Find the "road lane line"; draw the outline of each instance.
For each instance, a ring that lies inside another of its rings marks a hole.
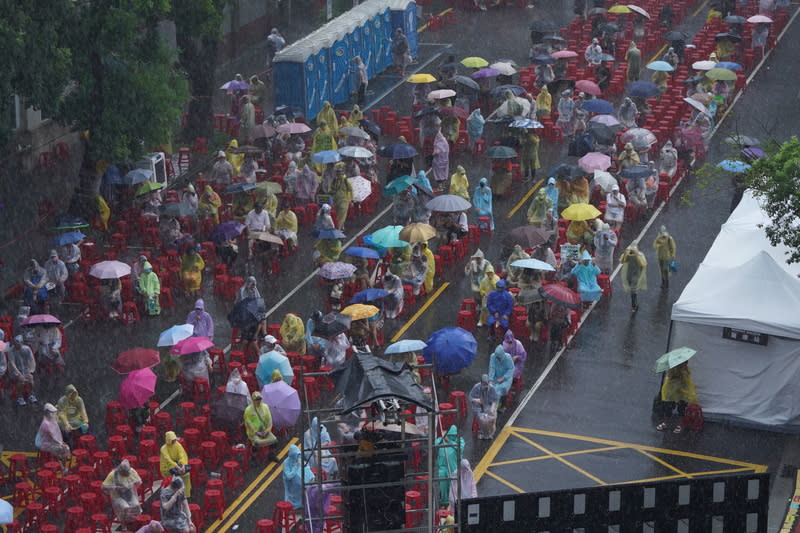
[[[413,324],[442,293],[450,284],[449,282],[444,282],[426,301],[417,311],[390,340],[391,343],[398,341],[402,336]]]
[[[695,12],[690,16],[695,17],[708,5],[709,1],[710,0],[705,0],[695,11]]]
[[[553,452],[546,447],[530,439],[519,434],[515,434],[516,437],[523,441],[528,443],[534,447],[570,468],[585,476],[601,486],[607,485],[607,483],[580,467],[561,457],[560,454]]]
[[[512,427],[508,425],[502,428],[499,434],[490,447],[473,470],[475,482],[479,482],[483,474],[487,472],[492,460],[502,448],[508,439],[512,434]]]
[[[504,478],[490,471],[485,472],[488,476],[493,478],[502,484],[507,486],[518,493],[522,494],[526,492],[526,491],[515,485]]]
[[[560,456],[565,457],[569,456],[596,453],[607,451],[623,450],[627,448],[623,446],[605,446],[607,447],[593,448],[559,453]],[[490,463],[492,467],[504,466],[522,463],[539,461],[553,458],[547,455],[542,455],[530,457]]]
[[[636,450],[643,455],[667,468],[687,478],[693,478],[696,474],[687,473],[678,468],[673,465],[650,453],[641,449]]]
[[[220,529],[220,533],[228,531],[231,527],[235,526],[234,522],[246,511],[252,506],[256,499],[260,497],[263,492],[270,486],[282,471],[282,463],[280,463],[264,482],[258,487],[236,511],[228,515]],[[288,452],[288,446],[278,455],[281,457]],[[298,441],[295,437],[292,441]],[[212,533],[209,529],[206,533]]]
[[[212,533],[224,523],[230,520],[231,516],[235,515],[234,519],[239,517],[243,511],[236,514],[232,512],[239,505],[246,500],[251,492],[260,488],[261,493],[271,481],[259,488],[259,484],[276,467],[275,472],[282,470],[282,463],[270,462],[258,475],[239,495],[232,503],[227,506],[221,518],[212,523],[205,531],[205,533]],[[288,452],[290,446],[299,440],[295,437],[290,440],[278,454],[278,458],[283,458]],[[241,509],[246,509],[246,506]]]
[[[543,178],[537,181],[523,197],[512,209],[508,214],[506,218],[511,218],[524,204],[536,190],[540,187],[543,182]]]

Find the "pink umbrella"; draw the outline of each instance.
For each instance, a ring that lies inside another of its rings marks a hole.
[[[21,322],[22,327],[23,326],[41,324],[61,324],[61,321],[57,318],[49,314],[37,314],[28,317]]]
[[[190,337],[178,342],[170,351],[171,354],[183,355],[200,352],[214,346],[214,343],[206,337],[199,336],[197,337]]]
[[[264,385],[261,392],[263,400],[269,407],[274,428],[280,429],[294,426],[300,414],[301,406],[298,391],[282,380],[272,383],[268,383]]]
[[[578,57],[578,53],[575,52],[570,50],[561,50],[551,54],[552,57],[557,58],[565,58],[565,59]]]
[[[150,368],[143,368],[130,373],[120,385],[118,400],[124,409],[133,409],[143,406],[154,392],[157,378]]]
[[[602,115],[597,115],[593,116],[590,120],[592,122],[597,122],[605,125],[611,127],[621,125],[618,119],[612,115],[604,114],[600,114]]]
[[[608,155],[598,152],[590,152],[579,159],[578,163],[581,168],[587,172],[592,172],[596,170],[600,170],[603,171],[607,169],[611,166],[611,159]]]
[[[595,96],[600,96],[602,93],[602,91],[596,83],[592,81],[588,80],[578,80],[575,86],[577,90]]]
[[[262,124],[254,127],[250,130],[250,135],[253,139],[264,138],[268,138],[273,136],[276,134],[276,130],[271,126]]]
[[[280,125],[275,130],[280,133],[298,134],[305,133],[312,130],[306,124],[300,123],[288,123]]]

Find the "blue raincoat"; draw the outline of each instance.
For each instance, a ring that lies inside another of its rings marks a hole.
[[[477,211],[477,216],[489,216],[491,224],[491,229],[494,230],[494,227],[492,200],[492,191],[486,178],[481,178],[481,179],[473,194],[472,201],[474,207]]]
[[[458,446],[451,446],[437,449],[437,477],[442,478],[449,477],[453,477],[455,472],[457,472],[463,453],[465,443],[463,438],[458,437],[458,428],[453,424],[444,436],[436,439],[435,445],[448,444],[458,444]],[[439,504],[445,506],[449,504],[450,480],[439,481]]]
[[[491,384],[497,393],[502,398],[507,394],[512,384],[515,367],[511,355],[506,352],[502,345],[498,345],[490,359],[488,375]],[[498,382],[501,378],[503,382]]]
[[[308,483],[314,480],[314,475],[309,466],[303,466],[300,450],[296,445],[292,444],[289,449],[287,457],[283,464],[284,499],[292,504],[294,509],[299,509],[303,507],[302,486],[304,481]],[[301,472],[305,479],[301,479]]]
[[[602,272],[597,266],[591,263],[587,264],[580,262],[572,269],[572,273],[576,278],[578,282],[578,292],[583,302],[590,302],[599,300],[602,295],[602,291],[597,282],[597,276]]]
[[[509,292],[505,290],[505,283],[501,280],[496,283],[496,289],[488,294],[486,300],[486,306],[489,314],[488,321],[488,325],[491,329],[495,322],[499,321],[502,326],[506,328],[509,326],[508,318],[503,318],[503,315],[510,317],[512,313],[514,305],[513,298]],[[496,319],[495,314],[499,315]]]
[[[554,219],[558,220],[558,204],[559,190],[554,177],[550,177],[545,188],[546,194],[552,201],[553,211],[553,215]]]

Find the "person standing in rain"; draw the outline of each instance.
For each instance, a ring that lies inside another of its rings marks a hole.
[[[641,67],[641,51],[637,46],[635,42],[632,40],[625,55],[625,60],[627,63],[627,82],[629,83],[634,82],[639,80]]]
[[[514,379],[518,379],[521,378],[522,373],[527,356],[527,352],[521,342],[515,338],[513,332],[509,329],[504,336],[502,345],[504,350],[510,355],[514,364]]]
[[[632,99],[626,96],[617,111],[617,118],[624,127],[629,128],[634,128],[637,126],[636,119],[638,113],[638,109]]]
[[[482,116],[480,108],[474,109],[466,120],[467,131],[469,139],[470,152],[474,150],[475,142],[482,138],[484,129],[485,121],[484,117]]]
[[[277,28],[273,28],[267,38],[267,52],[266,67],[271,69],[273,57],[284,48],[286,44],[284,37],[280,34]]]
[[[493,215],[493,195],[492,190],[488,185],[488,180],[485,178],[481,178],[478,185],[473,193],[472,199],[472,203],[478,217],[489,217],[490,221],[490,228],[492,231],[495,229]]]
[[[552,96],[549,92],[547,85],[543,85],[539,93],[536,98],[537,117],[541,119],[541,118],[550,116],[552,108]]]
[[[315,478],[310,466],[304,464],[300,450],[297,445],[292,444],[289,449],[286,459],[283,464],[284,499],[292,504],[294,510],[303,509],[303,498],[302,489],[304,484],[308,484]]]
[[[606,206],[605,221],[610,227],[617,228],[621,228],[624,218],[624,213],[627,202],[625,196],[621,193],[617,184],[613,184],[612,187],[611,192],[606,195]]]
[[[670,265],[675,259],[677,250],[675,240],[668,232],[665,226],[661,225],[659,234],[654,241],[653,246],[656,251],[656,255],[658,260],[661,277],[661,288],[669,288],[669,279],[671,275]]]
[[[483,374],[479,383],[476,383],[469,392],[469,399],[470,407],[474,420],[478,423],[479,431],[479,439],[492,439],[496,430],[497,408],[499,401],[499,397],[494,387],[490,386],[488,374]]]
[[[469,280],[472,297],[476,303],[476,307],[480,308],[481,300],[480,288],[488,266],[490,266],[489,262],[484,259],[484,253],[479,248],[472,256],[469,262],[465,265],[464,272]]]
[[[656,426],[656,430],[663,431],[668,429],[670,420],[675,412],[679,418],[684,415],[687,405],[698,401],[694,382],[687,361],[673,368],[670,368],[667,372],[660,391],[662,422]],[[680,434],[683,429],[680,422],[673,428],[673,433]]]
[[[189,312],[186,318],[186,324],[190,324],[194,327],[193,336],[201,336],[206,337],[213,341],[214,335],[214,323],[213,319],[209,313],[205,311],[204,299],[200,298],[196,300],[193,310]]]
[[[406,77],[406,69],[411,60],[409,43],[407,38],[404,34],[402,28],[396,28],[394,36],[390,41],[391,43],[391,51],[394,64],[402,77]]]
[[[458,429],[456,425],[451,425],[446,434],[436,440],[437,452],[437,477],[444,480],[439,482],[439,495],[438,502],[441,507],[446,507],[449,503],[449,498],[451,482],[448,478],[452,478],[457,470],[460,463],[465,445],[464,439],[458,436]]]
[[[557,109],[559,117],[556,123],[556,126],[560,127],[565,137],[571,137],[574,132],[574,118],[575,104],[572,97],[572,91],[568,89],[562,92],[557,105]]]
[[[623,289],[631,295],[631,312],[638,312],[637,292],[647,289],[647,283],[646,272],[647,262],[645,256],[640,252],[635,244],[630,244],[618,261],[623,265],[622,274]]]
[[[615,232],[611,230],[609,224],[604,223],[600,231],[596,232],[594,237],[595,257],[595,263],[603,274],[610,274],[613,269],[613,254],[618,242],[618,238]]]
[[[520,138],[520,151],[521,171],[523,180],[531,179],[535,179],[536,172],[541,166],[539,156],[539,152],[540,140],[539,136],[535,134],[533,129],[524,130]]]
[[[433,141],[433,151],[432,170],[434,179],[438,190],[443,191],[449,177],[449,163],[450,147],[448,142],[440,130],[438,130]]]
[[[546,211],[553,208],[553,204],[551,199],[547,194],[546,188],[540,188],[531,203],[527,211],[527,220],[528,224],[541,228],[542,222],[545,218]]]

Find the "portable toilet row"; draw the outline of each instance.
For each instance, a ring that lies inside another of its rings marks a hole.
[[[414,0],[367,0],[281,51],[273,58],[273,85],[276,106],[286,105],[299,108],[309,120],[315,118],[326,100],[336,105],[347,101],[357,86],[354,58],[359,56],[366,65],[369,78],[375,77],[392,64],[391,40],[396,28],[402,28],[408,40],[412,57],[417,57],[418,52],[416,6]]]

